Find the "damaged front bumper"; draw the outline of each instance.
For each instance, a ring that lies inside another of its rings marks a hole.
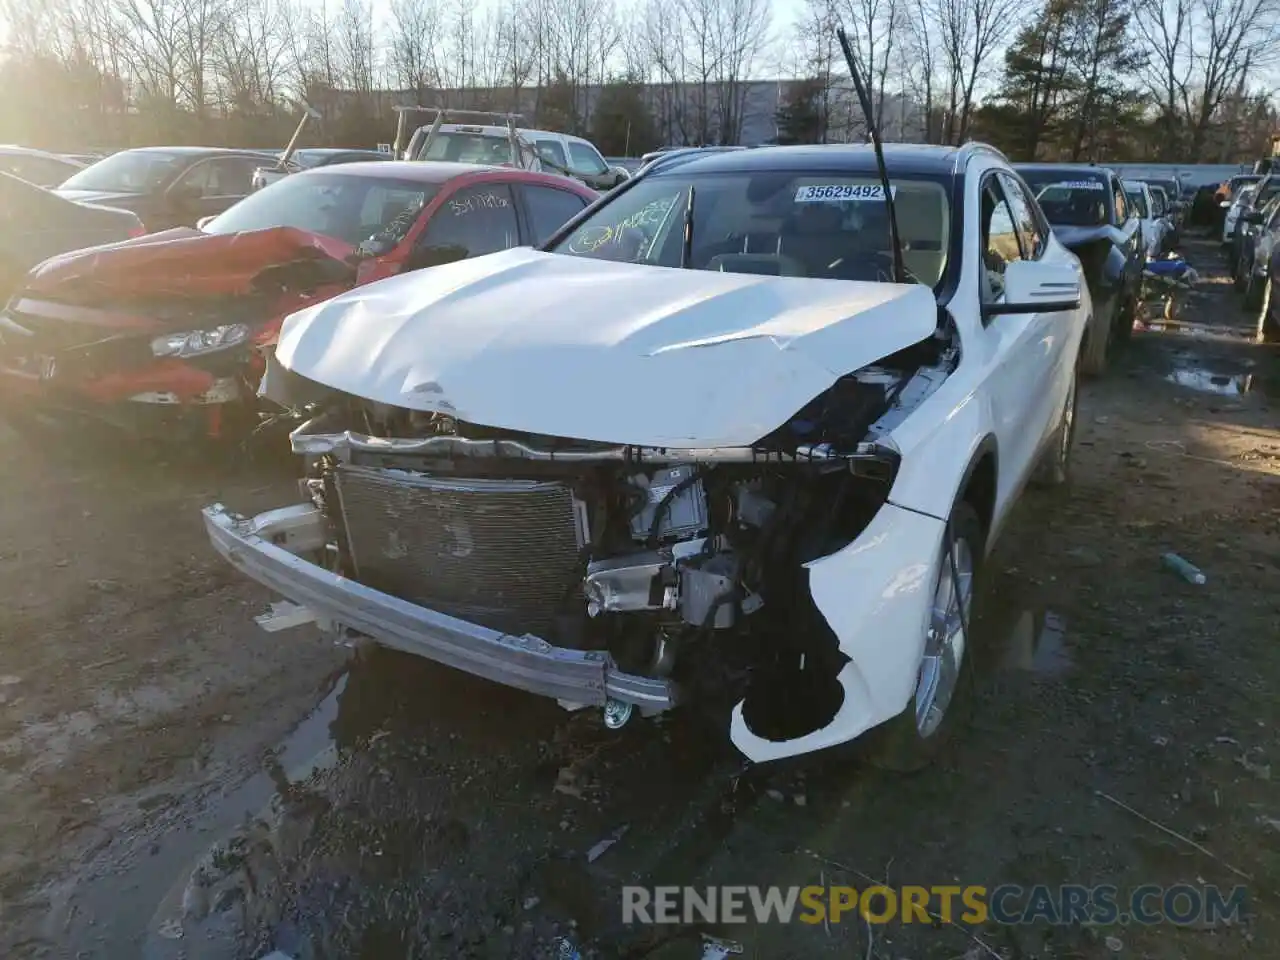
[[[573,704],[603,706],[612,701],[632,705],[643,714],[660,713],[676,705],[676,690],[669,681],[621,672],[607,653],[559,647],[533,635],[514,636],[471,623],[413,604],[329,571],[303,557],[326,549],[327,531],[322,513],[310,504],[298,504],[246,518],[232,514],[219,503],[202,510],[206,529],[214,548],[241,572],[309,611],[324,630],[338,634],[348,629],[394,649],[417,655],[498,683]]]

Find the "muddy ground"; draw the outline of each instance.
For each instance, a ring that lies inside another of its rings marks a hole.
[[[1107,378],[1083,390],[1074,487],[1067,493],[1030,493],[986,568],[970,726],[937,767],[908,779],[875,772],[846,752],[815,762],[747,770],[720,737],[689,716],[607,732],[594,712],[577,714],[419,661],[328,646],[305,629],[266,635],[252,623],[269,598],[217,560],[205,543],[197,508],[215,498],[246,512],[292,501],[295,492],[288,459],[132,463],[125,456],[68,459],[5,435],[0,532],[0,957],[243,958],[280,950],[296,958],[550,957],[557,936],[598,957],[699,958],[700,928],[624,928],[620,922],[620,884],[1116,884],[1246,885],[1250,904],[1240,923],[1148,927],[830,924],[720,928],[752,958],[853,956],[877,959],[1280,956],[1280,642],[1280,356],[1253,343],[1226,284],[1211,281],[1178,328],[1140,334]],[[1209,582],[1194,587],[1160,566],[1169,549],[1200,565]]]

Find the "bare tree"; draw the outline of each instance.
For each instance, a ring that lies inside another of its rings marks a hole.
[[[934,17],[943,78],[946,110],[941,138],[948,143],[961,143],[968,137],[975,105],[977,85],[989,67],[992,56],[1019,22],[1023,9],[1023,0],[932,0],[929,15]]]
[[[336,43],[340,76],[344,85],[361,97],[370,96],[375,88],[375,76],[377,68],[371,5],[367,0],[344,0],[338,17]]]
[[[737,144],[741,139],[750,80],[759,60],[769,41],[771,24],[768,0],[718,0],[713,35],[718,53],[715,80],[718,135],[721,143]]]
[[[440,85],[437,59],[434,49],[441,31],[442,15],[438,0],[392,0],[390,7],[390,21],[388,31],[388,64],[391,75],[398,86],[412,92],[418,103],[427,99],[427,91]]]

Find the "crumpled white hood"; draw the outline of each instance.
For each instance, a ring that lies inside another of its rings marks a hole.
[[[924,286],[768,277],[613,263],[520,248],[392,278],[360,288],[288,317],[280,334],[276,358],[286,369],[337,390],[399,407],[447,413],[465,421],[498,428],[594,441],[680,448],[749,445],[774,430],[841,376],[928,337],[936,328],[937,308],[931,290]]]

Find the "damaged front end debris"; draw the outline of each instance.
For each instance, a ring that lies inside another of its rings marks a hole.
[[[884,507],[900,460],[889,431],[943,382],[958,360],[950,338],[938,336],[845,378],[753,446],[676,449],[581,441],[489,428],[437,413],[389,406],[338,393],[273,364],[263,389],[280,403],[311,406],[311,417],[291,434],[292,447],[309,465],[300,487],[308,502],[246,520],[217,505],[205,510],[206,525],[217,549],[241,570],[302,606],[330,632],[359,634],[505,684],[557,699],[565,708],[599,707],[609,728],[695,700],[725,718],[736,708],[752,737],[785,742],[820,731],[843,707],[849,685],[839,678],[849,659],[810,590],[808,566],[855,543]]]

